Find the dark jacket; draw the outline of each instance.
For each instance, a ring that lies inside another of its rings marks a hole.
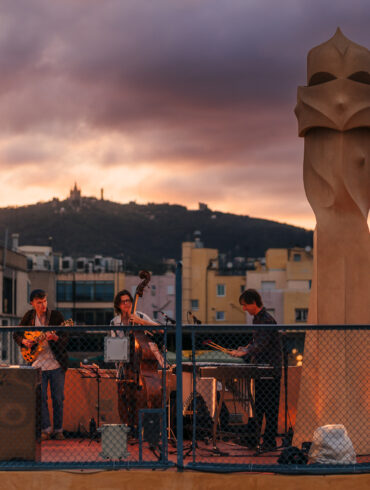
[[[55,358],[59,363],[65,372],[68,368],[68,355],[66,350],[68,342],[68,334],[65,332],[56,330],[56,334],[60,338],[56,341],[48,341]],[[47,310],[47,318],[46,325],[55,326],[61,325],[64,321],[63,315],[59,311],[53,310]],[[36,311],[33,309],[26,312],[20,322],[20,326],[35,326]],[[21,346],[24,338],[24,332],[14,332],[13,337],[17,344]]]
[[[268,364],[274,366],[276,375],[281,376],[282,358],[281,334],[276,330],[265,330],[261,327],[254,331],[253,332],[253,340],[247,347],[244,359],[248,361],[252,358],[253,362],[257,364]],[[263,325],[276,324],[275,320],[267,311],[264,306],[258,314],[254,316],[253,321],[254,325],[258,324]]]

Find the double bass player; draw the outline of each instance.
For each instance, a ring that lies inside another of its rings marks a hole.
[[[138,418],[138,410],[145,408],[159,408],[162,404],[162,383],[161,376],[158,372],[158,368],[163,366],[163,357],[149,332],[134,330],[129,333],[119,328],[111,329],[111,337],[121,337],[128,336],[130,340],[130,360],[126,363],[121,362],[117,364],[118,409],[121,421],[129,426],[133,435],[137,434]],[[114,300],[114,309],[117,314],[110,323],[111,327],[134,326],[155,326],[160,324],[153,321],[145,314],[136,310],[137,297],[142,296],[144,288],[150,280],[150,274],[144,271],[139,274],[142,279],[133,298],[128,290],[122,290],[118,292]]]

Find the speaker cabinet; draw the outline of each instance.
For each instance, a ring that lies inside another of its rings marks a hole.
[[[212,418],[214,415],[216,406],[216,402],[217,386],[215,378],[199,378],[197,375],[196,382],[196,390],[198,394],[200,394],[206,403],[211,416]],[[193,398],[193,380],[192,373],[188,372],[183,372],[183,405],[184,411],[189,405],[189,400]]]
[[[0,460],[4,461],[19,460],[23,460],[40,461],[41,449],[41,371],[32,367],[14,366],[0,368]]]

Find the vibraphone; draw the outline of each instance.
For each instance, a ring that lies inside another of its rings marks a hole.
[[[252,416],[255,416],[255,405],[251,385],[252,380],[261,379],[272,378],[274,374],[274,368],[269,365],[262,365],[231,362],[214,363],[200,362],[185,362],[182,366],[184,372],[192,372],[200,378],[214,378],[221,383],[221,390],[219,400],[216,396],[216,408],[213,420],[212,440],[214,449],[217,449],[217,431],[221,410],[225,395],[226,388],[231,386],[236,383],[239,387],[239,391],[238,395],[242,397],[245,394],[252,411]],[[247,393],[239,393],[244,391],[245,389]]]

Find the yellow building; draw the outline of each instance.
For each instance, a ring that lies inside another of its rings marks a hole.
[[[245,288],[245,275],[235,273],[232,269],[225,271],[219,269],[218,249],[204,248],[198,240],[194,242],[184,242],[182,246],[182,253],[183,275],[182,282],[183,304],[182,319],[183,323],[192,323],[193,320],[189,312],[196,316],[204,324],[245,324],[245,315],[240,306],[238,300],[241,293]]]
[[[268,311],[273,315],[278,323],[287,324],[298,324],[307,322],[308,307],[311,285],[313,266],[313,255],[312,250],[309,246],[305,248],[295,247],[291,249],[269,249],[266,251],[265,262],[261,261],[257,261],[256,270],[247,272],[247,288],[252,288],[258,290],[261,294],[263,302]]]

